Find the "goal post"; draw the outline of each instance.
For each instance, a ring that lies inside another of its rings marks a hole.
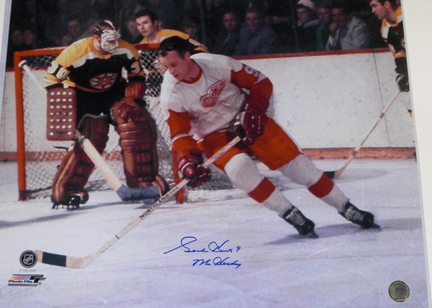
[[[16,116],[18,183],[19,200],[24,200],[48,197],[51,193],[51,185],[57,168],[62,158],[73,143],[72,141],[47,141],[46,136],[46,93],[40,89],[43,83],[43,77],[50,64],[65,47],[57,47],[15,52],[14,56],[14,65]],[[144,99],[150,112],[155,120],[158,130],[158,140],[157,144],[160,173],[172,187],[175,181],[172,168],[170,136],[168,127],[164,120],[164,114],[159,104],[160,87],[163,77],[159,72],[156,64],[158,44],[141,44],[136,46],[141,55],[140,59],[147,73],[147,88]],[[194,189],[188,188],[176,197],[178,202],[186,201],[191,202],[205,200],[219,200],[243,197],[243,193],[233,187],[227,177],[213,167],[212,172],[212,181]],[[125,182],[121,152],[118,142],[118,136],[113,127],[110,127],[109,140],[106,149],[102,155],[115,174],[121,181]],[[101,173],[95,168],[85,188],[90,191],[106,190],[110,188]],[[31,72],[31,76],[19,66],[24,59]]]
[[[24,59],[28,57],[42,57],[46,56],[49,60],[44,65],[39,68],[42,69],[47,68],[50,60],[57,56],[64,48],[48,48],[46,49],[32,50],[17,52],[14,53],[14,70],[15,92],[16,116],[17,151],[18,184],[19,201],[27,200],[32,189],[28,190],[27,179],[27,169],[26,162],[32,158],[27,154],[26,145],[26,115],[28,111],[25,104],[26,95],[25,94],[24,89],[30,86],[24,80],[24,76],[23,71],[19,64]],[[30,176],[32,173],[30,170]]]

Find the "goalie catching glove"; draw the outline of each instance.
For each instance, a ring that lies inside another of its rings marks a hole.
[[[192,188],[200,186],[210,181],[211,177],[211,172],[209,168],[203,166],[203,151],[199,149],[188,149],[180,151],[182,152],[178,153],[178,168],[181,179],[188,179],[190,180],[187,185]]]
[[[239,114],[236,119],[236,129],[235,127],[236,134],[242,138],[242,143],[247,146],[253,143],[257,137],[263,134],[264,130],[264,122],[267,116],[266,111],[269,106],[269,101],[263,96],[259,94],[251,94],[246,100],[244,106]]]

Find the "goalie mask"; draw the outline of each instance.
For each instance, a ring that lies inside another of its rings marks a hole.
[[[100,37],[101,37],[100,45],[102,49],[106,52],[111,53],[118,47],[119,43],[120,33],[116,30],[103,30],[103,31]]]
[[[101,48],[104,52],[111,53],[117,48],[119,44],[120,34],[114,25],[110,20],[101,20],[96,23],[94,27],[91,31],[92,33],[100,37],[99,44]]]

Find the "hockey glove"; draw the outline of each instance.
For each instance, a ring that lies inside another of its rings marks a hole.
[[[251,94],[246,100],[243,109],[237,117],[237,122],[239,126],[236,130],[237,135],[239,135],[242,139],[242,143],[247,146],[253,143],[257,137],[263,134],[264,130],[264,122],[267,116],[266,111],[269,105],[269,102],[266,98],[259,94]]]
[[[203,152],[198,149],[189,149],[191,150],[184,151],[182,157],[179,161],[178,169],[179,169],[180,176],[182,179],[186,178],[190,180],[187,185],[192,188],[200,186],[210,181],[211,177],[211,173],[210,169],[202,165],[203,161]]]
[[[405,92],[409,92],[409,82],[408,75],[406,74],[398,74],[396,78],[396,81],[398,86],[400,90],[400,91]]]
[[[54,141],[66,141],[74,139],[75,135],[77,113],[76,90],[71,87],[67,88],[59,87],[51,87],[47,89],[47,110],[46,133],[47,140]]]

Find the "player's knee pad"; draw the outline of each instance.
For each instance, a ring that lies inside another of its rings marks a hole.
[[[247,154],[243,153],[234,156],[229,160],[225,166],[224,170],[229,178],[237,188],[241,189],[247,193],[249,193],[255,189],[262,181],[264,178],[259,172],[257,167],[255,163]]]
[[[291,206],[288,200],[285,199],[282,193],[278,191],[273,183],[268,179],[259,173],[259,171],[254,161],[245,153],[235,155],[231,160],[229,160],[225,167],[225,172],[236,187],[244,191],[253,199],[270,209],[278,212],[279,213]]]
[[[300,154],[288,163],[278,169],[295,183],[309,187],[315,184],[321,177],[324,171],[319,170],[312,161],[312,160],[303,154]]]
[[[84,188],[94,168],[94,164],[79,144],[75,144],[72,150],[69,151],[63,159],[57,171],[53,181],[52,192],[52,198],[54,203],[61,204],[67,204],[69,200],[70,195],[75,194],[81,194],[85,202],[88,198],[88,195]],[[104,150],[108,137],[109,124],[106,117],[85,116],[80,122],[78,130],[89,139],[100,153]]]

